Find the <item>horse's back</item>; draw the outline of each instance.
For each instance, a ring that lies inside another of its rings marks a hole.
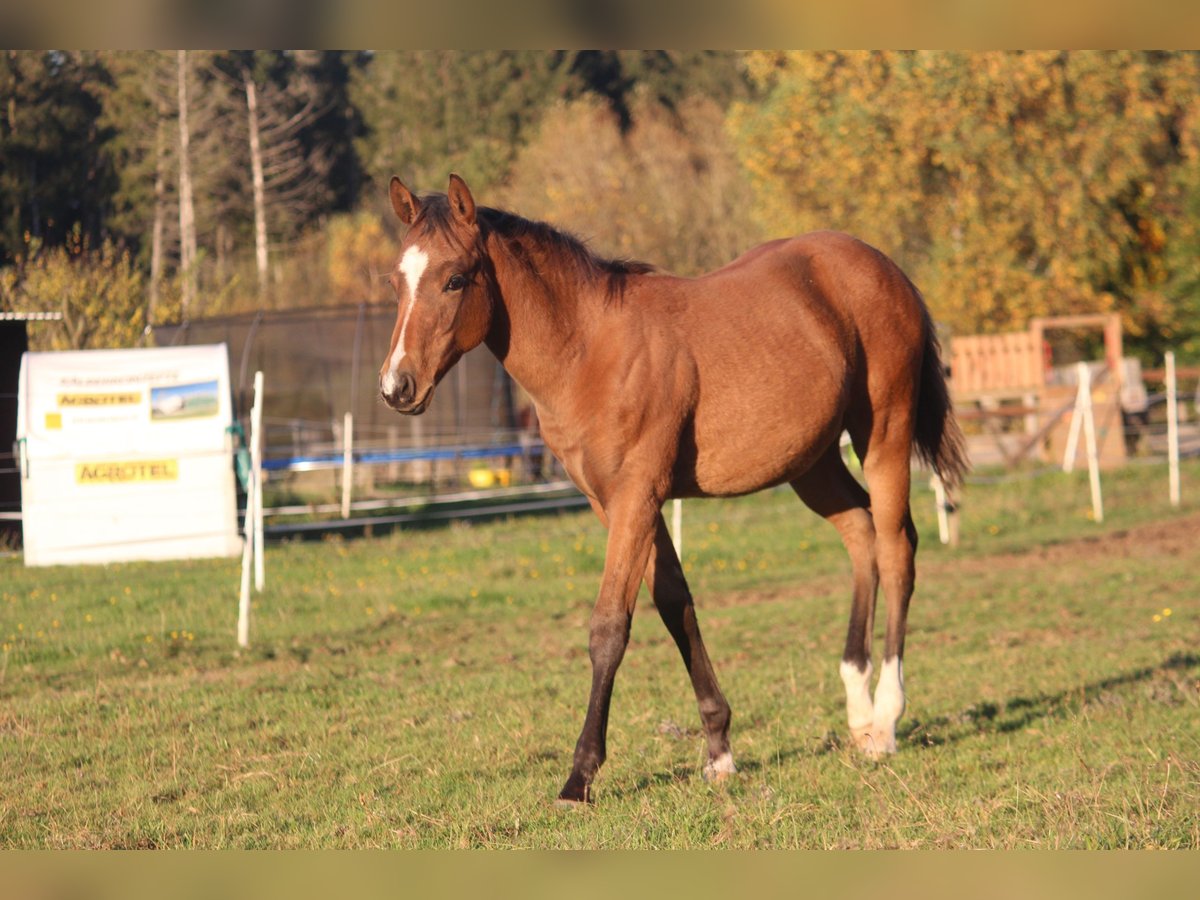
[[[920,294],[900,268],[881,251],[841,231],[818,231],[755,246],[727,265],[682,286],[683,301],[677,304],[682,339],[718,364],[753,365],[755,358],[787,360],[790,354],[802,352],[805,358],[788,360],[798,378],[839,381],[860,364],[864,350],[880,356],[890,347],[894,356],[905,355],[904,366],[921,357],[927,319]]]

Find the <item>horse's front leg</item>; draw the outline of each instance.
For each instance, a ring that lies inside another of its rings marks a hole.
[[[646,572],[645,579],[659,613],[681,654],[695,692],[708,744],[708,760],[702,773],[708,779],[721,780],[736,771],[729,744],[730,707],[720,689],[699,630],[692,597],[670,535],[660,513],[656,518],[655,549]]]
[[[609,530],[603,579],[590,623],[589,652],[592,668],[592,683],[586,716],[575,750],[572,771],[559,795],[559,801],[568,803],[589,802],[591,798],[591,783],[606,757],[607,722],[615,675],[627,646],[632,615],[641,578],[646,569],[654,538],[654,528],[658,512],[658,501],[644,493],[617,498],[604,505],[604,517],[608,522]]]

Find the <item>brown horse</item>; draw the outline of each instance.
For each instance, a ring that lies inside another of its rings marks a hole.
[[[734,496],[789,482],[802,501],[837,527],[853,563],[853,603],[840,673],[846,689],[849,726],[855,745],[871,755],[895,752],[895,726],[904,709],[902,661],[917,538],[909,510],[910,466],[913,451],[953,486],[965,471],[961,434],[952,415],[936,338],[921,295],[900,269],[879,251],[842,233],[822,232],[767,243],[700,279],[675,277],[643,264],[597,258],[578,240],[545,224],[477,205],[464,181],[451,174],[448,193],[417,197],[393,176],[389,196],[397,216],[409,227],[392,277],[399,313],[379,382],[382,399],[399,413],[419,414],[427,408],[435,386],[462,355],[483,341],[534,401],[544,439],[609,530],[604,571],[590,626],[591,694],[561,801],[589,801],[592,780],[606,757],[606,728],[615,675],[626,648],[639,583],[644,579],[691,676],[708,745],[707,777],[721,778],[735,771],[728,735],[731,715],[701,639],[691,595],[660,511],[666,498]],[[871,700],[871,648],[876,591],[881,581],[888,607],[880,681]],[[843,466],[838,438],[847,430],[862,464],[870,495]]]

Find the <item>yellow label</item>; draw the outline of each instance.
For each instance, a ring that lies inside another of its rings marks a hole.
[[[62,417],[61,413],[55,412],[45,413],[45,428],[48,430],[62,430]]]
[[[58,394],[57,399],[58,406],[78,408],[125,405],[132,405],[140,403],[142,399],[142,394],[135,392],[120,392],[116,393],[100,393]]]
[[[178,479],[178,464],[176,459],[162,460],[80,463],[75,468],[76,480],[78,484],[99,483],[124,483],[148,481],[174,481]]]

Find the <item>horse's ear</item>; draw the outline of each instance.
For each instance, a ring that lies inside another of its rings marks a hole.
[[[449,178],[448,196],[452,211],[457,219],[469,226],[474,225],[476,220],[476,209],[474,200],[468,187],[461,177],[456,174],[451,174]]]
[[[400,180],[397,176],[393,175],[390,181],[389,192],[392,207],[399,219],[407,225],[411,225],[419,213],[421,208],[420,203],[416,197]]]

